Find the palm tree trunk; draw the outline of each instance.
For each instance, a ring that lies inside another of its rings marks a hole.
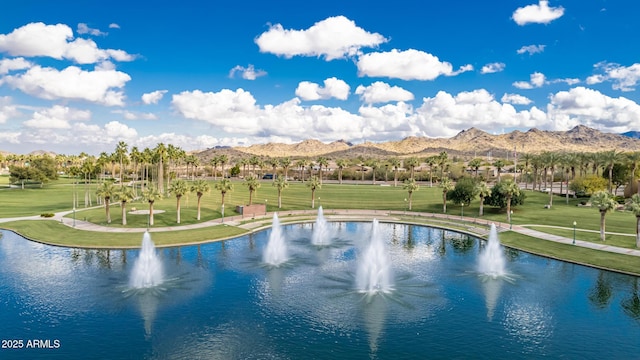
[[[121,214],[122,220],[122,225],[127,225],[126,212],[126,202],[121,202],[121,210],[122,216]]]
[[[177,223],[180,224],[181,220],[181,197],[177,197]]]
[[[312,194],[311,192],[312,196],[311,196],[312,198],[312,209],[315,208],[315,191],[312,190]]]
[[[507,221],[510,222],[511,222],[511,196],[507,196]]]
[[[111,222],[109,198],[105,198],[105,206],[107,221],[108,224],[112,223]]]
[[[412,192],[410,192],[409,195],[409,199],[408,210],[410,210],[411,212],[412,208]]]
[[[152,226],[154,225],[153,208],[153,202],[150,202],[149,212],[149,225]]]
[[[446,191],[443,191],[443,213],[446,213],[447,209],[446,202]]]
[[[278,190],[278,208],[281,208],[281,190]]]
[[[197,201],[197,220],[199,221],[201,218],[201,194],[198,194]]]
[[[640,248],[640,216],[636,216],[637,221],[636,228],[636,248]]]
[[[480,197],[479,214],[479,216],[483,216],[484,197]]]

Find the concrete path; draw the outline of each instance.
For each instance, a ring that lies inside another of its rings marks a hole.
[[[509,224],[480,219],[471,217],[455,216],[444,214],[380,210],[362,210],[351,209],[347,210],[325,210],[324,215],[328,220],[339,221],[370,221],[375,218],[381,221],[394,221],[410,223],[412,218],[416,221],[423,220],[442,223],[443,227],[451,225],[463,226],[468,232],[481,237],[487,237],[490,223],[495,223],[499,231],[513,231],[525,235],[549,241],[567,244],[573,244],[573,239],[542,232],[526,227],[530,226],[544,226],[535,224],[527,225],[515,225],[510,228]],[[86,231],[127,233],[160,232],[194,229],[218,226],[223,225],[236,226],[250,231],[270,226],[272,221],[273,213],[247,216],[240,215],[218,219],[192,224],[167,227],[137,228],[127,228],[103,226],[77,219],[64,218],[74,212],[71,210],[55,213],[52,218],[43,218],[39,216],[31,216],[11,218],[0,218],[0,223],[19,220],[52,220],[59,221],[67,226]],[[631,249],[618,247],[576,239],[575,246],[640,257],[640,249]],[[282,224],[293,222],[313,221],[317,215],[317,210],[297,210],[278,212]],[[613,233],[607,233],[628,236],[636,236],[631,234]],[[572,230],[572,228],[555,227],[556,228]],[[77,214],[82,212],[77,210]]]

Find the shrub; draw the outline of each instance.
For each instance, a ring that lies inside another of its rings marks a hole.
[[[49,218],[54,216],[54,213],[42,213],[40,216],[44,218]]]

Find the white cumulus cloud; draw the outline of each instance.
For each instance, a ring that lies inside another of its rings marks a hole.
[[[360,95],[360,99],[366,104],[383,103],[395,101],[410,101],[414,99],[414,95],[410,92],[398,86],[391,86],[385,82],[377,81],[366,87],[361,85],[356,88],[355,94]]]
[[[28,24],[16,29],[8,34],[0,34],[0,52],[5,52],[13,56],[35,57],[44,56],[60,60],[65,59],[71,60],[79,64],[88,64],[105,61],[111,59],[118,61],[132,61],[135,57],[122,50],[110,49],[100,49],[93,40],[80,38],[74,39],[72,29],[64,24],[49,25],[40,22]]]
[[[0,96],[0,124],[6,123],[8,119],[19,115],[20,113],[15,105],[12,104],[12,99],[7,96],[4,97]]]
[[[532,103],[532,100],[524,96],[517,94],[509,94],[505,93],[501,99],[501,102],[505,103],[509,103],[519,105],[528,105]]]
[[[522,54],[527,53],[530,55],[543,52],[546,46],[547,45],[528,45],[526,46],[522,46],[520,49],[516,50],[517,54]]]
[[[530,75],[530,81],[521,81],[515,82],[514,81],[513,86],[520,89],[530,89],[542,87],[545,83],[546,79],[545,75],[539,72],[536,72]]]
[[[495,63],[491,63],[484,65],[481,69],[481,73],[484,74],[500,72],[504,70],[506,66],[504,63],[498,62],[493,62]]]
[[[470,65],[464,65],[458,71],[454,71],[452,65],[448,62],[440,61],[436,56],[419,50],[411,49],[404,51],[393,50],[389,52],[383,52],[369,53],[359,57],[357,62],[358,76],[381,77],[396,78],[404,80],[433,80],[441,75],[450,76],[454,76],[462,72],[469,71],[474,68]]]
[[[531,23],[536,23],[547,24],[561,17],[564,13],[564,9],[562,6],[556,7],[549,7],[549,0],[540,0],[538,4],[528,5],[524,7],[518,8],[513,12],[512,18],[518,25],[522,26]]]
[[[87,110],[81,110],[64,106],[56,105],[53,107],[41,110],[35,111],[31,119],[24,122],[23,125],[30,128],[47,129],[68,129],[72,127],[71,122],[74,121],[88,121],[91,117],[91,112]]]
[[[0,59],[0,76],[16,70],[22,70],[30,68],[33,64],[21,57],[16,58],[6,59]]]
[[[259,69],[255,69],[254,65],[250,64],[246,68],[242,66],[238,65],[231,69],[229,75],[230,78],[234,78],[236,73],[240,73],[242,78],[246,80],[254,80],[259,77],[267,75],[266,71]]]
[[[120,90],[131,79],[128,74],[114,70],[100,71],[86,71],[74,66],[67,67],[61,71],[47,67],[34,66],[23,74],[6,76],[4,79],[5,83],[30,95],[49,100],[57,99],[82,100],[109,106],[124,106],[124,93]]]
[[[635,129],[640,123],[640,105],[633,101],[624,97],[613,98],[603,94],[596,90],[583,87],[578,87],[565,91],[561,91],[551,96],[547,111],[553,122],[553,128],[560,130],[566,130],[580,124],[599,129],[619,133]]]
[[[78,34],[87,34],[95,36],[104,36],[108,34],[106,33],[94,28],[89,27],[86,23],[79,23],[76,30]]]
[[[141,98],[142,102],[147,105],[152,104],[156,104],[163,98],[164,94],[168,92],[168,90],[158,90],[148,93],[144,93]]]
[[[361,48],[374,48],[388,40],[380,34],[368,32],[357,26],[355,22],[343,16],[338,16],[325,19],[316,23],[308,29],[302,30],[286,29],[280,24],[272,25],[269,30],[258,36],[255,41],[261,52],[270,53],[287,58],[295,56],[310,56],[323,57],[328,61],[358,55]]]
[[[347,100],[350,90],[350,86],[342,80],[332,77],[324,80],[324,87],[320,86],[319,84],[306,81],[301,81],[295,91],[295,94],[302,99],[308,101],[335,98],[341,100]]]
[[[587,84],[595,84],[607,81],[613,81],[612,89],[619,90],[625,92],[634,91],[636,86],[640,80],[640,63],[635,63],[629,66],[624,66],[614,63],[601,62],[593,66],[597,69],[605,73],[602,74],[596,74],[587,78]]]

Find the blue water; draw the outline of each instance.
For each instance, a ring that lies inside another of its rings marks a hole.
[[[639,359],[640,319],[640,282],[638,278],[542,258],[521,252],[506,250],[508,278],[493,280],[477,274],[477,257],[484,243],[466,235],[418,226],[379,224],[393,265],[396,289],[392,294],[369,296],[354,290],[357,257],[370,235],[371,223],[329,223],[336,237],[327,248],[312,246],[312,224],[283,227],[292,260],[278,269],[262,264],[262,255],[270,230],[224,242],[159,250],[167,278],[164,286],[145,291],[128,289],[128,278],[138,250],[89,250],[58,248],[30,242],[8,231],[0,239],[0,319],[1,359],[105,359],[308,359],[534,359],[538,358],[595,359]],[[40,340],[48,349],[35,349],[33,340]],[[22,349],[7,349],[16,346],[22,339]]]

